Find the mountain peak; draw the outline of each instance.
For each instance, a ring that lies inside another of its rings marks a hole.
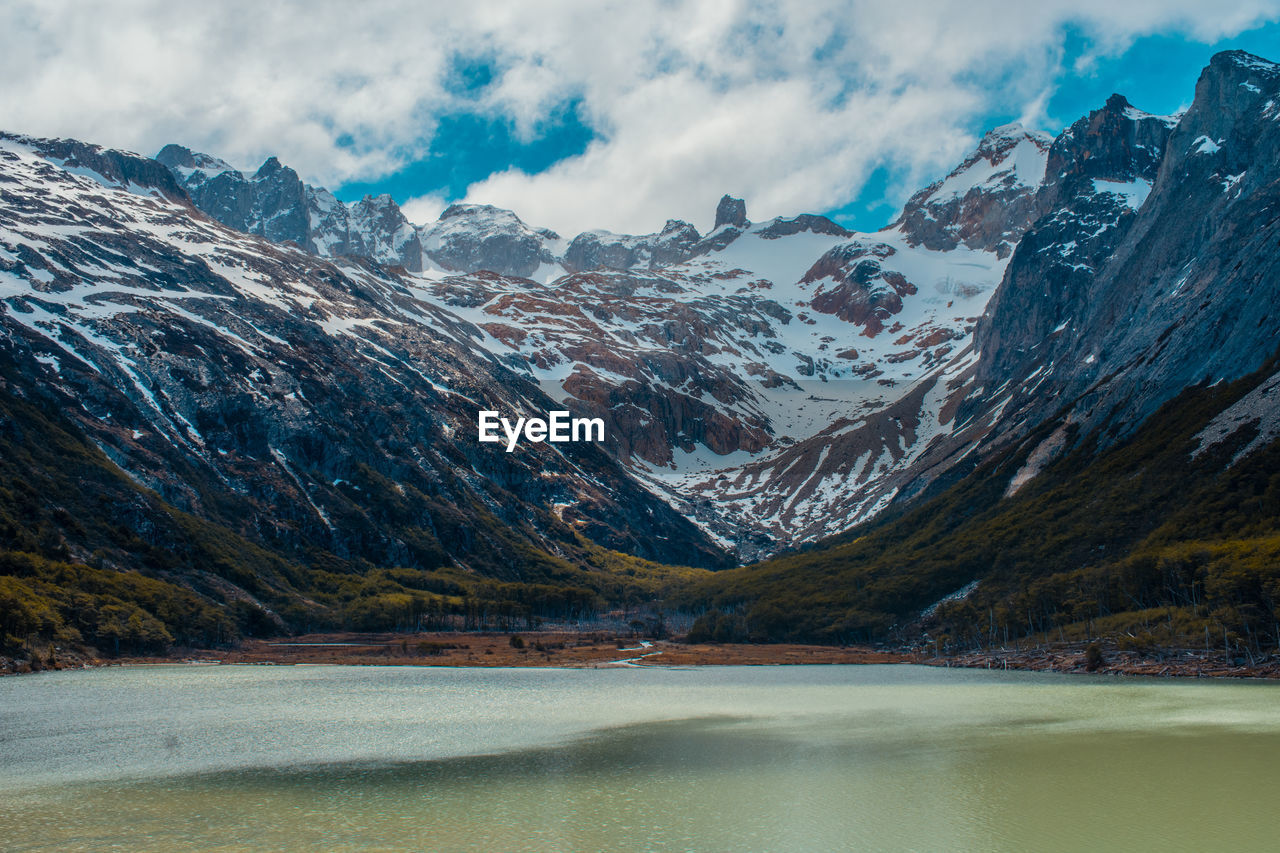
[[[158,153],[154,159],[184,179],[196,171],[201,171],[210,176],[229,171],[236,171],[231,165],[220,159],[177,144],[170,143],[164,146]]]
[[[1104,109],[1116,112],[1122,112],[1132,106],[1125,96],[1118,93],[1114,93],[1105,101]]]
[[[449,205],[441,214],[439,218],[441,221],[457,217],[486,215],[505,214],[518,218],[514,212],[488,204],[456,203]]]
[[[1280,75],[1280,64],[1271,61],[1239,49],[1219,52],[1210,59],[1210,68],[1218,68],[1233,67],[1242,68],[1252,71],[1259,71],[1269,75]]]
[[[726,225],[730,225],[739,228],[745,228],[749,223],[747,219],[745,201],[726,194],[720,200],[717,206],[714,228],[719,228]]]
[[[254,179],[268,178],[285,169],[277,157],[273,155],[268,158],[261,166],[255,174]]]
[[[987,131],[976,147],[943,179],[917,192],[907,203],[894,225],[902,230],[910,244],[937,250],[949,250],[962,243],[970,248],[993,251],[1004,258],[1035,217],[1034,196],[1044,177],[1047,153],[1053,141],[1049,134],[1029,130],[1015,121]]]
[[[1035,140],[1051,141],[1052,136],[1042,131],[1029,130],[1021,122],[1015,121],[991,129],[986,132],[978,146],[978,150],[982,149],[984,145],[1002,140],[1008,140],[1019,141],[1024,138],[1029,138]]]

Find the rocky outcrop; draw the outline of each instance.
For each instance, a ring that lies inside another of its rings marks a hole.
[[[862,334],[873,338],[891,323],[891,318],[903,309],[903,297],[917,293],[917,288],[902,273],[885,267],[883,262],[896,252],[892,247],[884,244],[853,242],[829,250],[805,275],[801,283],[819,283],[809,304],[816,311],[835,316],[862,329]]]
[[[582,272],[599,269],[625,270],[635,268],[655,269],[680,263],[692,256],[692,250],[701,238],[695,227],[681,220],[668,220],[661,232],[642,236],[619,235],[606,231],[589,231],[576,236],[564,253],[563,264],[571,272]]]
[[[776,239],[804,232],[842,237],[852,237],[853,233],[824,216],[805,214],[789,219],[778,217],[766,226],[757,231],[760,237],[767,239]]]
[[[722,250],[732,243],[751,225],[746,216],[746,208],[745,201],[724,195],[718,204],[713,228],[693,248],[690,254],[699,255]]]
[[[1280,222],[1272,212],[1280,203],[1280,125],[1275,121],[1280,100],[1280,66],[1239,51],[1217,54],[1199,78],[1192,106],[1180,120],[1146,116],[1117,97],[1063,140],[1064,155],[1073,147],[1081,156],[1063,159],[1051,191],[1075,216],[1073,227],[1062,214],[1049,215],[1024,241],[976,337],[983,353],[978,380],[987,387],[1013,378],[1014,398],[1009,411],[1031,424],[1043,419],[1056,407],[1070,402],[1074,421],[1114,438],[1128,433],[1181,390],[1197,383],[1237,378],[1256,369],[1275,352],[1280,335],[1280,314],[1270,309],[1280,297],[1280,261],[1273,249],[1280,235]],[[1040,369],[1035,389],[1017,381]]]
[[[281,164],[277,158],[271,157],[250,177],[215,157],[172,144],[162,148],[155,160],[167,167],[200,210],[226,226],[276,242],[290,242],[322,257],[357,256],[419,272],[423,267],[422,239],[389,196],[367,196],[349,208],[324,189],[304,184],[295,171]]]
[[[1027,131],[1017,124],[1009,124],[988,132],[975,150],[943,180],[935,183],[913,195],[892,227],[900,229],[912,245],[922,245],[935,250],[950,250],[962,245],[1007,256],[1041,211],[1036,199],[1045,170],[1045,162],[1052,139],[1048,134]]]
[[[745,200],[732,197],[726,194],[720,200],[717,206],[713,230],[726,226],[730,226],[740,229],[744,229],[750,224],[747,217]]]
[[[489,205],[455,204],[445,210],[438,221],[423,231],[422,238],[424,250],[431,259],[445,269],[464,272],[486,270],[506,275],[528,278],[536,274],[542,265],[557,265],[560,236],[550,230],[530,228],[513,212]]]

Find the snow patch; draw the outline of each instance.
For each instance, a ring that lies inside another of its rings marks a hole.
[[[1201,135],[1193,142],[1193,146],[1189,153],[1212,154],[1217,153],[1220,149],[1220,145],[1221,141],[1215,142],[1205,135]]]
[[[1097,179],[1093,179],[1094,192],[1100,194],[1105,193],[1119,197],[1127,207],[1135,210],[1141,207],[1151,191],[1151,182],[1144,179],[1136,179],[1132,181],[1122,182]]]

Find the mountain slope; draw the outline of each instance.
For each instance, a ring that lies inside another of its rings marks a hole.
[[[611,450],[648,488],[747,558],[828,533],[832,515],[853,524],[882,507],[895,491],[876,487],[877,476],[907,465],[933,433],[913,428],[915,422],[937,422],[937,413],[919,410],[947,361],[962,351],[1008,260],[1008,248],[1026,228],[1047,155],[1048,137],[1011,125],[993,130],[948,177],[915,196],[896,226],[876,234],[854,234],[822,216],[804,215],[752,224],[742,200],[722,197],[711,232],[703,236],[690,224],[671,220],[659,234],[634,236],[588,231],[565,244],[556,234],[528,227],[512,212],[481,205],[454,205],[435,223],[417,228],[425,258],[412,289],[414,297],[466,318],[486,333],[478,343],[503,362],[524,373],[575,412],[605,419]],[[813,452],[823,430],[856,433],[857,454]],[[877,451],[855,487],[845,488],[846,473],[868,446]],[[178,179],[191,183],[187,165],[174,170]],[[199,202],[216,219],[220,209]]]
[[[520,577],[522,547],[553,548],[573,530],[603,545],[669,561],[720,564],[725,558],[697,529],[637,485],[595,445],[535,445],[519,455],[473,441],[477,408],[544,413],[555,406],[542,392],[473,346],[482,333],[462,319],[414,299],[399,272],[350,261],[341,266],[219,226],[157,190],[83,175],[50,166],[43,141],[8,137],[0,141],[4,202],[0,209],[0,331],[30,387],[52,388],[71,417],[119,466],[174,505],[233,528],[251,540],[300,560],[314,548],[358,564],[432,566],[453,559],[485,574]]]
[[[1191,108],[1181,117],[1149,116],[1116,96],[1054,140],[1037,203],[1041,213],[1015,249],[1003,280],[974,333],[972,361],[951,380],[940,407],[956,424],[901,470],[902,493],[927,498],[888,510],[894,517],[861,529],[858,538],[710,578],[691,601],[737,608],[760,636],[919,638],[925,629],[972,643],[1039,632],[1081,621],[1150,632],[1150,608],[1172,608],[1160,642],[1183,641],[1203,630],[1239,635],[1229,642],[1256,650],[1277,640],[1275,560],[1280,523],[1276,492],[1280,407],[1276,355],[1277,220],[1280,66],[1235,51],[1217,56],[1201,76]]]
[[[1063,636],[1096,636],[1095,622],[1117,632],[1151,630],[1151,622],[1167,622],[1159,642],[1196,643],[1208,626],[1219,639],[1228,631],[1234,644],[1273,645],[1280,618],[1280,573],[1280,442],[1271,439],[1234,467],[1230,460],[1255,434],[1241,423],[1220,442],[1203,448],[1202,435],[1215,416],[1255,389],[1278,366],[1272,361],[1264,371],[1233,383],[1190,389],[1172,401],[1128,439],[1100,451],[1094,435],[1045,468],[1012,497],[1007,490],[1041,441],[1062,425],[1052,420],[943,493],[893,518],[884,518],[831,545],[707,577],[682,599],[685,606],[713,608],[738,615],[741,632],[757,640],[944,642],[968,647],[1064,629]]]
[[[430,628],[524,629],[541,621],[588,618],[606,606],[642,606],[699,571],[666,568],[605,551],[576,536],[564,541],[560,558],[508,537],[522,580],[501,582],[445,564],[429,568],[363,566],[314,549],[298,561],[287,560],[224,526],[176,509],[119,468],[67,418],[57,393],[32,384],[15,365],[13,349],[0,343],[0,622],[0,672],[5,666],[38,667],[87,643],[101,654],[156,654],[173,645],[207,648],[225,646],[240,637],[326,629],[403,630]],[[496,524],[474,531],[501,536],[504,528]]]
[[[976,381],[988,390],[972,393],[968,411],[990,404],[994,384],[1008,385],[1004,419],[1034,424],[1068,401],[1073,401],[1073,420],[1119,435],[1131,430],[1182,389],[1204,380],[1233,379],[1253,371],[1273,353],[1280,328],[1280,316],[1269,309],[1280,286],[1280,263],[1274,250],[1280,226],[1274,210],[1280,199],[1280,125],[1274,120],[1280,97],[1280,66],[1239,52],[1218,54],[1200,77],[1192,106],[1169,131],[1154,164],[1086,176],[1108,196],[1137,209],[1110,229],[1102,246],[1089,247],[1077,237],[1091,225],[1082,219],[1068,233],[1048,234],[1054,223],[1033,229],[1015,257],[1007,280],[975,334],[982,355]],[[1074,271],[1064,274],[1062,260],[1048,270],[1035,257],[1059,255],[1072,243]],[[1159,119],[1146,118],[1153,139],[1133,145],[1140,154],[1149,154],[1160,136]]]

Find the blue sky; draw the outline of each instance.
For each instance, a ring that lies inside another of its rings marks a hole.
[[[1168,113],[1189,102],[1197,74],[1216,50],[1237,47],[1280,60],[1280,0],[892,0],[469,0],[465,5],[382,0],[353,15],[341,0],[225,0],[216,4],[175,4],[165,0],[126,0],[102,5],[56,0],[8,0],[0,8],[0,129],[42,136],[65,136],[149,154],[174,141],[251,171],[272,154],[346,201],[387,191],[416,223],[430,222],[452,200],[497,204],[569,237],[588,227],[643,234],[676,217],[709,229],[716,202],[724,192],[745,198],[751,219],[822,211],[866,231],[885,225],[910,193],[947,173],[989,128],[1024,117],[1031,126],[1054,132],[1121,91],[1139,108]]]
[[[1172,114],[1189,106],[1199,74],[1216,52],[1238,48],[1280,62],[1280,23],[1270,23],[1232,37],[1205,44],[1180,35],[1157,35],[1140,38],[1121,54],[1089,61],[1087,67],[1076,69],[1075,64],[1090,53],[1091,42],[1079,32],[1064,31],[1062,72],[1040,118],[1031,122],[1033,128],[1055,133],[1090,111],[1101,106],[1112,93],[1123,94],[1135,107],[1154,114]],[[837,221],[856,230],[876,230],[889,222],[900,211],[901,199],[885,200],[891,192],[891,167],[878,168],[855,197],[846,204],[822,211]],[[994,127],[1023,117],[1007,112],[982,115],[969,127],[975,136]]]
[[[1119,55],[1088,59],[1095,46],[1084,34],[1067,28],[1062,32],[1062,72],[1033,127],[1054,133],[1103,103],[1114,91],[1124,95],[1137,107],[1148,112],[1167,115],[1188,106],[1200,71],[1219,50],[1241,49],[1280,61],[1280,23],[1271,23],[1207,45],[1182,35],[1156,35],[1139,38]],[[510,119],[466,110],[442,116],[428,155],[376,180],[348,182],[335,191],[343,201],[356,201],[368,193],[388,193],[400,200],[436,193],[448,202],[466,199],[468,188],[495,173],[514,168],[535,175],[559,162],[581,155],[597,134],[581,113],[579,101],[569,101],[548,112],[531,139],[521,139]],[[898,213],[902,199],[892,197],[894,165],[879,165],[848,202],[818,211],[853,229],[868,231],[883,227]],[[493,82],[496,71],[491,59],[458,63],[456,92],[474,96]],[[976,116],[967,126],[972,135],[979,137],[985,130],[1023,117],[1015,113],[996,112]],[[931,178],[943,177],[945,166]]]

